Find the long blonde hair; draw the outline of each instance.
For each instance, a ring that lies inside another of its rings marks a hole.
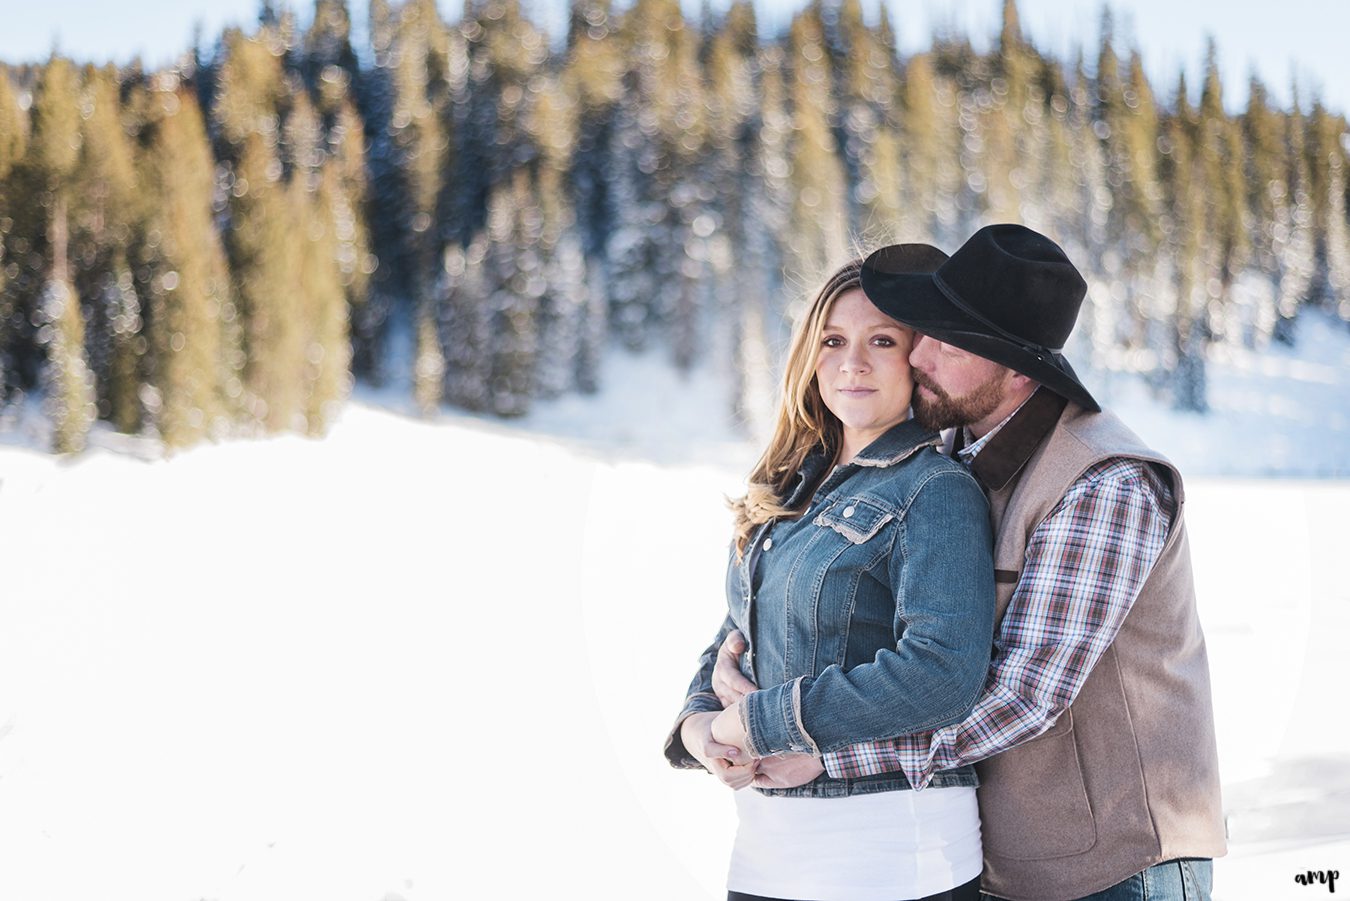
[[[861,259],[854,259],[837,270],[821,287],[794,331],[784,371],[778,411],[771,440],[749,475],[746,495],[730,502],[734,515],[734,533],[738,559],[742,555],[751,536],[759,525],[775,518],[796,518],[810,505],[811,493],[807,491],[796,508],[788,508],[785,502],[800,468],[812,449],[823,448],[827,454],[837,453],[842,439],[842,423],[826,406],[819,391],[815,372],[826,322],[835,302],[843,293],[860,286]]]

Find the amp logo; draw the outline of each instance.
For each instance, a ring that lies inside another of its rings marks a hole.
[[[1304,873],[1298,873],[1293,880],[1300,885],[1308,885],[1325,884],[1331,893],[1335,893],[1335,884],[1340,875],[1339,870],[1315,871],[1310,870]]]

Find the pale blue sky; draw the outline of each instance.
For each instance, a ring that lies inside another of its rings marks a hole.
[[[1305,95],[1316,88],[1331,108],[1350,112],[1350,0],[1281,0],[1275,3],[1246,0],[1120,0],[1112,5],[1122,46],[1140,45],[1156,91],[1169,97],[1183,67],[1193,87],[1198,87],[1207,34],[1217,39],[1230,110],[1245,101],[1248,75],[1255,69],[1281,103],[1287,102],[1292,74],[1296,72]],[[55,44],[64,53],[83,61],[127,60],[139,54],[150,65],[166,63],[189,45],[194,23],[200,21],[209,40],[227,24],[253,22],[258,0],[133,0],[117,4],[101,0],[0,0],[0,60],[14,62],[44,59]],[[925,45],[936,26],[963,29],[983,49],[996,31],[1002,0],[887,0],[905,54]],[[1023,23],[1037,45],[1066,60],[1078,45],[1086,47],[1089,64],[1095,59],[1102,4],[1067,0],[1020,0]],[[565,14],[566,0],[523,0],[539,21],[557,31]],[[801,4],[792,0],[756,0],[766,25],[782,20]],[[363,43],[366,0],[350,2]],[[440,0],[441,7],[453,16],[462,8],[461,0]],[[305,0],[293,4],[307,21],[312,4]],[[685,0],[687,9],[695,13],[701,0]],[[877,0],[864,0],[865,7],[875,11]],[[711,0],[715,10],[725,2]]]

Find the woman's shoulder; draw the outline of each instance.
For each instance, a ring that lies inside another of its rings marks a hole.
[[[967,467],[951,457],[930,446],[920,449],[895,466],[888,467],[885,476],[869,487],[869,493],[875,493],[878,500],[892,504],[898,509],[905,509],[922,493],[952,494],[957,496],[976,495],[983,499],[982,489]]]

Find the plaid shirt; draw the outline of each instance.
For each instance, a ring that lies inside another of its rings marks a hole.
[[[901,770],[915,788],[924,789],[935,772],[984,759],[1043,733],[1073,701],[1093,666],[1111,643],[1164,546],[1176,507],[1168,481],[1144,461],[1113,457],[1088,469],[1032,534],[1027,546],[1023,571],[996,634],[994,653],[981,697],[965,720],[941,729],[851,746],[823,756],[825,769],[832,777],[854,777]],[[963,459],[979,452],[986,440],[964,449]]]

